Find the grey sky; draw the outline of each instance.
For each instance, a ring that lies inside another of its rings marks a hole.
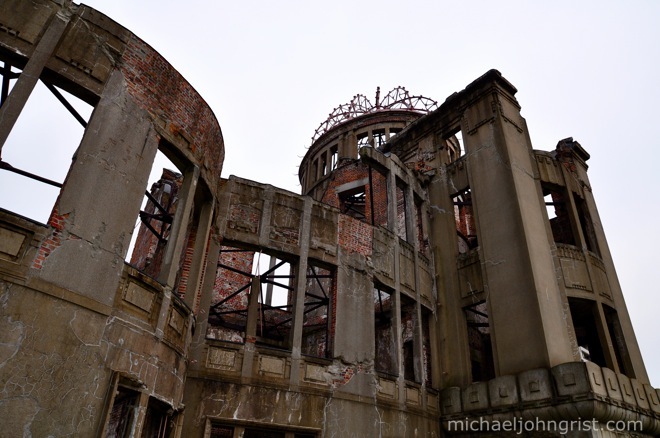
[[[261,1],[89,0],[85,2],[131,30],[162,54],[204,97],[217,116],[224,135],[226,152],[223,176],[233,174],[299,192],[296,169],[316,128],[335,107],[361,92],[372,100],[378,85],[384,93],[399,85],[440,102],[491,68],[496,68],[521,91],[517,94],[535,148],[549,150],[562,138],[573,136],[590,154],[590,179],[640,346],[653,384],[660,387],[660,353],[655,302],[658,291],[656,274],[660,236],[656,221],[660,214],[660,173],[654,168],[660,155],[658,128],[660,89],[655,83],[660,77],[660,1],[565,1],[543,2],[521,1],[382,1],[340,0],[331,2],[297,1]]]

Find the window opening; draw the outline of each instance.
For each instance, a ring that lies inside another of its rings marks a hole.
[[[590,300],[569,297],[568,301],[577,343],[580,350],[584,351],[584,354],[589,357],[591,361],[602,367],[608,366],[605,359],[603,347],[604,344],[601,339],[598,328],[598,320],[596,303]]]
[[[384,129],[380,130],[374,130],[372,134],[373,138],[373,146],[377,148],[381,148],[387,141],[386,133]]]
[[[459,253],[465,253],[478,246],[478,240],[475,223],[471,195],[471,191],[469,188],[451,197],[454,207],[455,219],[458,238],[458,245]]]
[[[307,283],[305,293],[303,323],[303,332],[301,350],[304,355],[326,358],[331,357],[332,337],[332,302],[334,294],[335,276],[332,270],[310,263],[307,270]]]
[[[387,292],[380,285],[374,285],[373,293],[374,303],[375,339],[375,351],[374,368],[379,372],[395,375],[397,370],[396,364],[395,329],[393,318],[394,303],[391,292]]]
[[[336,146],[331,147],[330,150],[330,161],[331,165],[330,166],[330,170],[332,171],[336,169],[338,162],[338,146],[334,145]]]
[[[158,278],[170,233],[179,198],[179,191],[183,183],[183,176],[172,162],[162,151],[158,149],[150,174],[141,208],[136,223],[127,255],[130,255],[130,264],[145,274],[153,278]]]
[[[326,175],[328,172],[328,168],[326,156],[325,151],[320,158],[321,166],[321,171],[322,175]]]
[[[70,94],[42,81],[38,81],[8,137],[0,159],[0,186],[13,189],[0,191],[0,207],[29,218],[45,223],[49,218],[84,132],[84,127],[93,110],[92,106]],[[3,74],[2,95],[4,104],[10,88],[10,80],[18,74],[10,67],[11,73]],[[72,114],[76,114],[77,119],[61,110],[64,101]],[[8,70],[5,63],[3,73]]]
[[[574,194],[579,221],[584,237],[586,246],[588,250],[596,254],[600,255],[600,253],[596,237],[593,222],[590,215],[585,201],[580,197]]]
[[[118,385],[106,429],[106,438],[127,438],[132,436],[139,402],[139,392]]]
[[[566,193],[562,188],[544,184],[542,187],[545,204],[553,236],[554,242],[571,245],[575,245],[575,238],[572,227],[570,217]]]
[[[221,247],[209,318],[207,337],[226,341],[243,343],[248,329],[247,325],[248,309],[253,279],[258,278],[261,285],[258,297],[258,316],[255,329],[258,343],[280,348],[290,348],[290,336],[292,324],[293,297],[295,274],[290,263],[274,256],[251,250],[223,246]]]
[[[422,254],[426,255],[428,251],[428,242],[425,238],[423,216],[423,202],[420,198],[415,195],[414,197],[415,211],[415,219],[417,231],[417,235],[419,250]]]
[[[464,148],[462,131],[459,128],[456,132],[445,139],[445,145],[447,152],[447,158],[449,163],[453,162],[459,159],[464,153]]]
[[[312,179],[310,182],[310,183],[316,181],[318,178],[318,159],[315,159],[312,164]]]
[[[390,128],[389,131],[389,137],[388,141],[393,137],[398,134],[398,133],[402,131],[402,128]]]
[[[366,193],[364,185],[353,189],[344,191],[339,193],[340,210],[342,213],[364,222],[367,222],[366,213]]]
[[[472,378],[473,382],[487,381],[495,377],[494,366],[487,303],[484,301],[464,308],[467,325],[469,352],[470,350],[471,370]]]
[[[416,360],[415,355],[415,334],[417,322],[416,302],[404,295],[400,293],[401,307],[401,339],[403,362],[403,372],[405,381],[406,380],[422,383],[415,371],[415,364]]]
[[[142,431],[142,438],[165,438],[170,436],[174,428],[173,419],[174,421],[173,412],[170,406],[154,398],[150,398],[148,404]]]
[[[357,135],[357,148],[358,150],[363,147],[370,147],[372,146],[369,140],[369,134],[370,133],[366,132]],[[358,155],[356,152],[356,156]]]
[[[407,223],[406,199],[403,184],[397,180],[396,189],[396,210],[397,214],[396,219],[396,224],[395,231],[399,238],[408,241]]]
[[[631,367],[629,366],[630,360],[624,336],[616,310],[606,305],[603,305],[603,309],[608,330],[613,347],[618,366],[621,373],[629,377],[634,378],[634,375]]]

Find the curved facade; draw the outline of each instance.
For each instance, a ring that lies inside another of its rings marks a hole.
[[[6,433],[35,436],[178,437],[363,437],[518,436],[520,431],[560,437],[563,422],[594,421],[588,436],[612,436],[607,426],[617,424],[617,436],[653,436],[660,433],[659,391],[650,386],[602,229],[587,172],[588,153],[573,138],[564,139],[550,152],[534,150],[512,85],[493,69],[439,105],[399,87],[372,102],[360,95],[335,109],[316,131],[300,167],[301,195],[237,177],[220,178],[225,150],[219,124],[201,97],[158,53],[126,29],[92,8],[46,0],[1,0],[0,11],[0,59],[5,63],[0,111],[1,157],[11,156],[9,134],[39,80],[61,95],[73,94],[94,107],[91,117],[81,120],[85,130],[64,181],[53,181],[2,160],[0,170],[55,187],[59,192],[46,224],[0,208],[0,416]],[[146,187],[156,154],[166,155],[173,164],[152,187]],[[521,421],[537,421],[531,430]]]

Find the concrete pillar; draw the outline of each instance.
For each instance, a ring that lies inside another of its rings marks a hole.
[[[307,261],[311,228],[312,198],[305,196],[300,237],[300,252],[298,264],[296,271],[295,300],[293,311],[292,343],[291,360],[292,358],[290,381],[292,385],[298,385],[301,378],[301,368],[302,364],[301,357],[301,348],[304,318],[304,309],[305,293],[307,285],[307,279],[308,261]],[[328,312],[331,312],[332,306],[328,306]],[[329,313],[328,318],[332,318]],[[329,338],[326,342],[330,342]]]
[[[209,240],[215,203],[214,199],[210,199],[202,205],[197,226],[197,232],[194,244],[194,250],[188,280],[188,284],[184,300],[187,305],[192,309],[194,314],[198,314],[199,309],[196,306],[197,299],[201,287],[200,283],[202,274],[204,271],[204,261],[207,255],[207,251]]]
[[[195,194],[200,171],[197,166],[193,166],[184,172],[184,177],[183,184],[179,192],[179,200],[174,219],[172,225],[169,239],[158,280],[170,287],[174,287],[174,285],[179,268],[179,262],[186,240],[186,232],[190,218]]]
[[[517,91],[503,79],[496,83],[483,81],[471,91],[477,100],[466,109],[461,124],[467,156],[468,172],[478,230],[481,260],[488,287],[487,293],[495,363],[497,375],[515,374],[528,369],[547,368],[572,360],[568,331],[564,322],[560,293],[556,280],[550,242],[546,234],[543,199],[539,197],[531,144],[524,132],[527,128],[513,94]]]
[[[69,22],[70,17],[61,11],[55,14],[50,24],[42,36],[33,53],[4,103],[0,109],[0,158],[2,149],[12,129],[35,86],[46,64],[52,55],[64,32]]]
[[[433,177],[429,185],[429,200],[431,217],[429,230],[435,275],[435,282],[437,289],[437,308],[438,318],[436,323],[440,370],[434,373],[434,380],[443,388],[454,386],[459,386],[463,387],[470,383],[470,356],[468,348],[467,327],[460,301],[459,280],[455,262],[458,253],[456,225],[446,172],[442,166]]]

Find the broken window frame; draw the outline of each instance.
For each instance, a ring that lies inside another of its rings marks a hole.
[[[374,333],[375,337],[374,364],[374,368],[376,372],[395,377],[398,373],[398,364],[396,346],[396,321],[394,317],[394,313],[396,310],[394,290],[387,290],[386,287],[377,283],[373,285],[374,301]],[[389,331],[389,348],[381,342],[387,339],[381,335]],[[384,358],[378,353],[384,350],[389,352],[389,357]],[[382,297],[385,293],[387,297]],[[379,366],[384,363],[384,367]],[[388,302],[388,305],[383,304]]]
[[[542,193],[554,242],[557,243],[575,246],[576,242],[579,240],[575,232],[575,220],[573,216],[568,193],[564,187],[548,183],[542,183]],[[554,217],[551,217],[550,211],[551,207],[553,210]]]
[[[49,164],[48,173],[62,174],[62,180],[58,181],[18,166],[13,165],[9,162],[4,160],[0,154],[0,172],[8,172],[33,181],[37,183],[29,192],[29,198],[39,200],[38,205],[45,204],[44,199],[48,199],[51,209],[42,216],[38,213],[35,218],[32,214],[26,214],[32,219],[44,223],[48,222],[52,214],[52,209],[60,193],[67,175],[73,163],[76,151],[83,137],[88,122],[69,101],[62,92],[66,92],[91,107],[88,118],[91,117],[94,106],[73,93],[55,86],[50,80],[40,77],[30,91],[25,102],[15,102],[20,106],[18,120],[25,116],[24,111],[27,106],[36,99],[35,92],[40,83],[54,96],[82,127],[82,133],[73,140],[67,150],[71,152],[71,160],[68,165],[54,166],[57,160],[52,160]],[[2,76],[2,83],[0,87],[0,108],[6,104],[13,88],[11,81],[17,80],[22,75],[22,70],[8,60],[3,60],[3,65],[0,69],[0,76]],[[6,204],[5,208],[11,211],[14,207]],[[4,149],[6,142],[0,146],[0,152]],[[12,130],[17,127],[13,125]],[[52,187],[58,190],[53,191]],[[33,108],[31,104],[28,108]]]
[[[367,223],[366,186],[362,185],[358,187],[337,193],[339,199],[340,209],[341,213],[345,214],[361,221]]]
[[[495,378],[495,373],[491,331],[489,321],[488,306],[486,301],[480,301],[463,308],[466,323],[468,339],[467,340],[467,345],[470,356],[472,382],[485,382]],[[475,336],[479,336],[479,345],[473,341]]]
[[[630,378],[635,378],[635,376],[625,338],[616,309],[603,303],[602,307],[606,325],[608,330],[616,362],[620,373],[625,375]]]
[[[407,185],[398,178],[396,178],[395,191],[395,209],[396,207],[395,225],[394,230],[396,235],[402,240],[406,242],[410,242],[409,218],[407,206],[408,206],[407,191]]]
[[[468,187],[450,196],[454,207],[454,215],[456,224],[459,253],[466,253],[475,249],[479,246],[475,216],[473,208],[471,189]]]
[[[399,293],[400,313],[400,322],[401,326],[400,330],[401,354],[402,361],[400,365],[400,371],[403,376],[404,380],[416,383],[421,384],[423,380],[423,374],[420,366],[422,358],[420,356],[422,350],[420,343],[418,330],[420,325],[418,310],[419,303],[414,299],[404,294]],[[408,321],[410,321],[411,327],[407,327]]]
[[[221,255],[218,260],[218,268],[226,270],[243,276],[247,279],[234,291],[210,306],[209,315],[209,326],[219,326],[234,331],[241,339],[240,343],[244,343],[250,332],[255,332],[257,344],[279,349],[290,350],[295,304],[295,282],[296,274],[295,269],[296,263],[291,259],[284,259],[279,256],[266,252],[237,247],[223,246],[220,251]],[[258,254],[265,254],[275,261],[264,273],[252,273],[255,268],[253,261],[250,266],[251,272],[246,272],[223,263],[222,253],[250,253],[252,261]],[[289,296],[285,305],[272,305],[272,295],[269,296],[269,286],[276,286],[289,291]],[[244,307],[225,310],[220,310],[227,302],[244,293]],[[250,304],[253,299],[257,299],[257,316],[254,327],[249,326],[249,316]],[[241,325],[222,322],[223,315],[236,315],[244,321]],[[255,278],[260,284],[257,298],[252,296]],[[289,264],[289,274],[280,274],[276,271],[286,264]],[[274,330],[280,333],[283,327],[287,328],[280,337],[269,333]],[[275,312],[285,314],[279,318],[271,317]],[[281,284],[280,279],[288,279],[288,284]],[[220,339],[226,342],[239,342],[226,339]]]
[[[609,363],[607,359],[608,355],[607,344],[605,337],[604,328],[600,321],[600,317],[598,313],[598,302],[584,298],[568,297],[568,304],[578,349],[584,348],[588,353],[589,360],[602,367],[606,367],[614,369],[614,365]]]
[[[336,270],[332,267],[325,266],[316,261],[308,260],[307,268],[306,283],[302,321],[303,330],[301,350],[303,355],[321,358],[331,358],[332,350],[334,340],[332,335],[334,331],[332,327],[334,298],[336,281]],[[321,332],[324,348],[316,350],[316,354],[312,353],[311,346],[306,341],[312,332]],[[318,294],[319,290],[323,296]],[[320,319],[321,323],[316,322]]]

